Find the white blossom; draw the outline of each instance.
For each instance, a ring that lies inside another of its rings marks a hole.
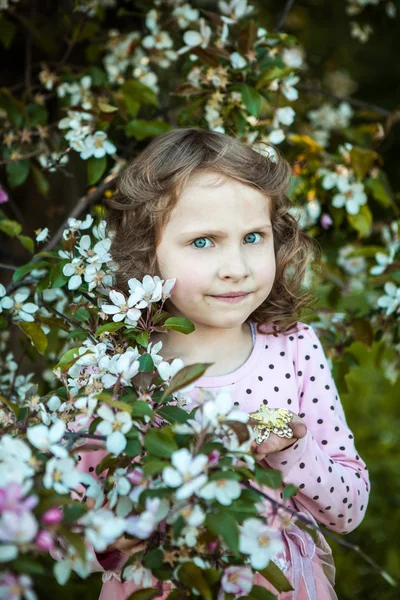
[[[207,475],[203,472],[207,464],[208,460],[207,456],[200,454],[194,457],[187,448],[182,448],[172,454],[171,459],[172,467],[168,466],[163,469],[162,476],[164,481],[168,487],[179,488],[176,493],[177,500],[186,499],[202,487],[207,481]]]
[[[130,292],[129,303],[139,309],[147,308],[150,303],[159,301],[162,296],[162,280],[158,279],[158,280],[153,279],[150,275],[145,275],[142,283],[135,278],[128,279],[128,285]]]
[[[109,297],[113,304],[111,305],[102,305],[101,310],[107,314],[113,315],[113,321],[118,322],[128,319],[130,323],[134,323],[136,324],[141,315],[141,311],[139,309],[133,308],[136,300],[131,293],[128,299],[121,293],[114,290],[110,290]]]
[[[97,415],[103,419],[101,423],[97,427],[97,431],[102,435],[107,436],[106,445],[108,451],[114,455],[118,455],[125,449],[127,442],[124,434],[131,430],[132,424],[132,420],[130,416],[127,412],[119,411],[115,415],[110,407],[104,404],[97,410]]]
[[[388,316],[399,310],[397,310],[400,305],[400,287],[397,287],[392,281],[387,281],[384,286],[384,290],[386,293],[386,295],[379,297],[377,302],[379,307],[387,309],[385,314]]]
[[[247,518],[239,528],[240,529],[239,544],[239,548],[240,552],[250,555],[250,562],[252,567],[257,570],[264,569],[268,564],[273,556],[284,550],[284,545],[281,539],[280,533],[276,530],[264,524],[264,522],[256,518]]]
[[[92,543],[95,550],[99,552],[104,551],[108,545],[112,543],[124,533],[126,525],[125,519],[114,516],[111,510],[103,509],[90,511],[80,519],[80,523],[84,525],[86,538]]]
[[[187,28],[191,22],[196,22],[199,18],[200,14],[198,9],[192,7],[186,3],[181,6],[177,6],[173,9],[172,14],[177,20],[178,24],[181,29]]]
[[[216,499],[221,504],[226,506],[231,504],[233,500],[238,498],[241,493],[241,487],[238,481],[230,479],[217,479],[219,480],[209,482],[200,490],[196,493],[199,497],[209,500]]]
[[[26,287],[22,287],[14,294],[13,299],[12,311],[23,321],[30,322],[34,322],[34,315],[40,308],[35,304],[30,302],[26,303],[25,302],[31,294],[31,290]],[[5,307],[8,308],[9,304],[8,301]]]
[[[91,157],[98,158],[102,158],[107,154],[112,155],[116,153],[117,149],[113,143],[109,140],[106,133],[102,131],[97,131],[92,135],[86,137],[83,143],[83,146],[80,151],[80,156],[84,161]]]
[[[357,215],[361,206],[367,204],[367,196],[364,190],[364,185],[361,183],[352,183],[344,178],[338,178],[337,185],[339,193],[334,196],[332,200],[332,205],[336,208],[346,207],[347,212],[351,215]]]
[[[40,229],[36,232],[34,233],[37,233],[36,238],[36,240],[37,242],[41,242],[45,241],[48,237],[49,230],[46,226],[44,229]]]
[[[50,489],[52,488],[59,494],[66,494],[80,483],[82,475],[75,470],[75,464],[73,459],[69,457],[66,458],[53,458],[48,461],[46,465],[46,472],[43,478],[43,483],[46,489]]]
[[[28,440],[30,441],[33,446],[43,452],[47,450],[51,451],[56,456],[60,458],[65,458],[68,454],[67,450],[59,445],[58,444],[61,440],[66,430],[66,426],[64,422],[59,419],[54,424],[49,427],[45,425],[41,424],[28,427],[26,432]]]
[[[162,379],[166,381],[175,376],[175,374],[181,370],[184,366],[184,362],[180,358],[176,358],[170,363],[163,361],[159,362],[156,366],[159,373]]]
[[[157,498],[146,498],[145,511],[136,516],[127,517],[126,532],[140,539],[148,539],[160,521],[163,520],[168,513],[169,509],[169,505],[168,500]]]

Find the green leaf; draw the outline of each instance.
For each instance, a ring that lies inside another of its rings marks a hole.
[[[11,188],[15,188],[23,184],[27,178],[29,174],[30,168],[30,161],[26,159],[21,160],[17,160],[6,164],[6,170],[8,182]]]
[[[262,98],[255,88],[253,88],[245,84],[241,84],[240,89],[242,100],[250,114],[255,117],[258,118],[260,114],[262,103]]]
[[[6,219],[1,219],[0,222],[0,231],[2,231],[11,237],[14,237],[19,235],[22,229],[22,226],[17,221]]]
[[[152,588],[145,588],[134,592],[130,595],[128,596],[126,600],[151,600],[156,597],[160,595],[160,590]]]
[[[36,187],[38,191],[41,195],[45,197],[48,195],[49,189],[49,183],[47,178],[41,170],[34,166],[32,166],[32,171],[35,184]]]
[[[146,449],[151,455],[163,458],[170,458],[172,453],[178,450],[178,446],[171,431],[170,427],[164,427],[161,429],[149,429],[144,438],[144,445]]]
[[[143,119],[132,119],[125,127],[125,134],[129,137],[134,137],[140,141],[150,137],[155,137],[167,131],[171,130],[172,126],[170,124],[163,121],[153,120],[148,121]]]
[[[29,337],[37,350],[40,354],[44,354],[48,344],[47,338],[41,327],[34,322],[22,322],[18,324],[18,325],[21,330]]]
[[[188,413],[184,410],[176,406],[170,406],[166,405],[168,406],[163,406],[157,409],[157,414],[170,423],[170,424],[175,423],[186,423],[190,417]]]
[[[94,434],[100,422],[102,422],[103,419],[100,417],[95,418],[90,424],[89,429],[89,433],[93,435]]]
[[[213,363],[196,363],[198,364],[189,365],[181,369],[172,379],[169,386],[165,391],[162,396],[160,400],[161,402],[163,400],[174,392],[188,385],[199,378],[206,370]]]
[[[195,327],[193,323],[189,320],[185,318],[179,317],[171,317],[166,320],[163,324],[163,328],[164,327],[169,330],[177,331],[181,333],[188,334],[194,331]]]
[[[66,527],[62,526],[58,528],[57,533],[62,535],[76,550],[83,561],[85,561],[86,553],[86,549],[84,539],[80,534],[71,531]]]
[[[360,238],[366,238],[371,234],[372,230],[373,217],[368,205],[361,205],[359,212],[355,215],[351,215],[347,213],[347,219],[349,223],[358,233]]]
[[[124,452],[127,456],[131,457],[135,457],[139,455],[140,455],[142,448],[140,443],[138,439],[131,439],[127,441],[127,444],[124,450]]]
[[[258,572],[269,581],[279,592],[283,592],[292,591],[293,589],[290,583],[283,573],[275,563],[271,560],[265,568]]]
[[[153,415],[153,411],[151,407],[147,404],[147,402],[140,400],[136,400],[131,406],[131,413],[132,417],[142,417],[145,415],[147,415],[151,417]]]
[[[4,15],[0,15],[0,40],[5,48],[9,47],[14,37],[16,31],[16,27],[12,21],[6,19]]]
[[[369,178],[364,181],[365,188],[370,191],[375,200],[377,200],[382,206],[387,207],[391,206],[393,203],[393,194],[389,182],[385,173],[380,172],[377,178]]]
[[[359,179],[363,180],[377,158],[378,154],[372,150],[354,146],[350,152],[350,163]]]
[[[291,484],[287,484],[284,489],[283,494],[283,498],[286,499],[290,498],[291,497],[296,493],[298,489],[295,485]]]
[[[110,406],[118,409],[119,410],[124,411],[130,413],[132,412],[132,406],[124,402],[118,401],[112,399],[111,395],[108,394],[104,392],[101,392],[95,396],[98,399],[104,402]]]
[[[65,261],[60,261],[52,267],[50,274],[50,287],[55,288],[61,288],[69,280],[63,273],[63,269],[66,263]]]
[[[136,80],[132,79],[124,82],[120,89],[124,96],[130,96],[134,101],[153,106],[158,107],[159,103],[158,99],[154,91],[147,86]]]
[[[35,262],[33,261],[21,266],[17,268],[14,273],[12,279],[13,284],[23,278],[26,274],[30,273],[32,270],[45,267],[48,267],[48,263],[45,261],[37,261]]]
[[[119,322],[111,322],[113,323],[108,323],[104,325],[98,327],[95,332],[95,337],[99,336],[101,333],[106,332],[115,332],[125,326],[123,323]]]
[[[88,310],[83,307],[79,307],[77,311],[74,313],[74,317],[76,320],[81,322],[86,321],[90,319],[90,315],[88,311]]]
[[[104,173],[107,165],[107,160],[106,156],[101,158],[97,158],[91,157],[87,160],[87,163],[88,185],[93,185],[97,183],[100,179]]]
[[[239,535],[237,523],[233,516],[225,512],[218,512],[214,513],[208,513],[205,522],[207,529],[216,535],[221,536],[224,541],[234,553],[235,555],[239,555]]]
[[[17,236],[21,244],[21,245],[31,253],[33,254],[34,250],[34,242],[32,238],[28,236],[23,235],[19,235]]]
[[[283,481],[281,472],[276,470],[270,469],[266,469],[256,464],[255,469],[255,475],[257,482],[273,489],[277,489],[282,486]]]
[[[248,598],[252,600],[276,600],[277,597],[265,588],[262,587],[254,584],[250,593],[247,597]]]
[[[213,600],[212,596],[212,592],[207,581],[204,576],[202,569],[193,563],[190,562],[186,562],[179,567],[178,573],[178,577],[181,582],[190,589],[194,588],[199,592],[201,597],[205,600]]]
[[[167,466],[170,466],[168,462],[158,459],[148,459],[146,456],[146,461],[143,466],[143,472],[146,477],[150,477],[159,473]]]
[[[63,513],[63,524],[66,524],[74,522],[82,516],[87,513],[88,509],[82,502],[76,502],[71,505],[64,508]]]
[[[33,557],[29,556],[20,556],[12,562],[12,568],[17,572],[22,574],[33,575],[42,575],[42,576],[46,574],[46,567]]]
[[[207,481],[228,480],[233,480],[240,481],[241,479],[240,475],[234,471],[230,471],[226,470],[227,471],[221,471],[215,472],[210,475]]]
[[[6,91],[3,87],[0,97],[0,107],[5,110],[10,121],[13,126],[18,129],[22,127],[24,119],[24,117],[21,106],[22,106],[20,102],[19,104],[7,89]]]
[[[149,341],[149,336],[148,331],[143,331],[135,337],[137,343],[147,349]]]
[[[140,365],[139,370],[141,372],[153,372],[155,367],[154,368],[154,363],[150,355],[148,354],[144,354],[140,356],[138,360]]]
[[[77,346],[66,351],[63,355],[60,360],[54,368],[56,369],[60,369],[63,371],[67,371],[70,367],[74,365],[77,360],[82,356],[91,352],[89,350],[83,354],[79,354],[79,349]]]
[[[13,403],[5,397],[0,393],[0,401],[8,407],[17,417],[19,416],[20,408],[18,405]]]
[[[162,566],[163,562],[163,558],[164,556],[163,551],[158,548],[153,549],[148,551],[145,555],[142,560],[143,566],[148,569],[158,568]]]

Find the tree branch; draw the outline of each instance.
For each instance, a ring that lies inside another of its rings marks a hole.
[[[53,237],[42,250],[42,252],[49,251],[58,243],[67,224],[70,218],[76,218],[93,203],[101,198],[106,190],[111,189],[115,184],[115,180],[119,173],[115,173],[108,176],[102,181],[94,191],[82,197],[61,225]]]
[[[274,32],[278,32],[281,30],[285,20],[294,3],[294,0],[287,0],[283,10],[280,18],[277,24],[274,29]]]
[[[367,108],[373,110],[379,114],[383,116],[388,117],[392,114],[392,112],[384,108],[377,105],[360,100],[355,98],[339,96],[339,95],[333,93],[326,89],[303,85],[296,85],[297,89],[300,91],[307,92],[313,94],[317,94],[324,95],[338,101],[345,101],[351,104],[360,108]]]
[[[397,586],[397,582],[381,567],[370,557],[357,546],[346,541],[341,538],[322,525],[317,526],[311,521],[302,515],[301,515],[295,510],[281,503],[250,484],[245,482],[242,482],[244,486],[251,490],[252,490],[259,494],[267,500],[274,506],[278,506],[280,507],[294,516],[303,523],[314,530],[319,531],[340,545],[354,551],[358,554],[376,570],[387,581],[393,586]]]

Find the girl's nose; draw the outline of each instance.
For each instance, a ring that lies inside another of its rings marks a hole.
[[[225,251],[221,257],[219,264],[219,278],[231,278],[237,280],[243,279],[249,275],[250,271],[242,249],[231,249]]]

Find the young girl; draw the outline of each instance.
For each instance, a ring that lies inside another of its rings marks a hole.
[[[201,400],[200,388],[215,393],[224,387],[230,391],[237,406],[250,413],[259,410],[261,404],[292,411],[294,438],[288,439],[271,434],[268,440],[252,447],[255,459],[266,468],[280,469],[285,484],[294,484],[299,490],[286,504],[310,520],[339,533],[347,533],[355,529],[364,517],[369,497],[369,480],[366,465],[357,453],[324,351],[312,327],[298,320],[300,309],[311,306],[313,296],[301,289],[306,267],[317,248],[315,241],[302,231],[289,211],[291,205],[286,195],[290,177],[290,166],[281,158],[269,159],[238,140],[224,134],[191,128],[173,130],[155,139],[121,174],[115,196],[110,202],[110,226],[116,231],[111,252],[118,265],[117,287],[124,290],[128,279],[151,274],[166,279],[177,278],[166,308],[173,316],[184,316],[194,323],[195,331],[189,335],[173,332],[154,334],[151,341],[164,343],[160,353],[166,361],[180,356],[186,365],[201,362],[214,363],[186,395],[188,411]],[[271,526],[280,530],[285,549],[275,560],[291,583],[295,591],[279,594],[282,600],[330,600],[337,597],[334,591],[334,565],[329,547],[320,533],[316,544],[310,535],[295,525],[285,528],[284,519],[288,514],[281,510],[274,514],[269,502],[265,501],[265,514]],[[133,581],[121,583],[120,571],[128,556],[142,548],[122,539],[98,556],[97,568],[106,570],[101,600],[123,600],[140,587]],[[83,452],[79,468],[92,472],[105,453]],[[277,501],[283,502],[283,488],[264,490]],[[258,574],[254,582],[276,593],[276,589]],[[164,599],[171,588],[164,583]]]

